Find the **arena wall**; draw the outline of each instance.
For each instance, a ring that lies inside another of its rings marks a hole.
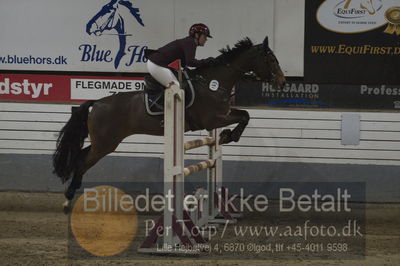
[[[57,102],[68,102],[87,99],[70,97],[71,91],[69,80],[73,74],[78,77],[98,75],[112,77],[134,75],[146,71],[144,61],[138,60],[131,66],[122,64],[116,69],[113,62],[97,61],[83,63],[80,45],[89,44],[105,51],[117,52],[118,43],[115,34],[100,36],[89,35],[85,31],[87,22],[109,1],[49,0],[23,1],[4,0],[1,5],[0,21],[13,22],[13,28],[0,28],[0,35],[4,36],[0,50],[0,57],[6,55],[42,57],[52,57],[62,55],[68,58],[68,64],[62,65],[0,63],[0,73],[21,74],[13,79],[23,80],[26,74],[37,75],[39,80],[60,79],[60,86],[55,80],[49,95],[43,95],[36,99],[9,94],[0,94],[0,189],[6,190],[59,191],[65,189],[52,173],[51,158],[59,131],[69,118],[72,104],[53,104]],[[396,112],[362,111],[356,108],[351,111],[320,109],[272,109],[248,109],[252,119],[239,143],[226,145],[224,149],[224,180],[229,181],[293,181],[297,182],[316,181],[361,181],[367,183],[367,201],[399,201],[400,139],[400,119]],[[155,48],[173,39],[186,35],[187,26],[196,22],[206,22],[212,30],[214,38],[198,51],[197,58],[219,55],[218,50],[228,45],[233,46],[239,39],[249,36],[256,44],[269,35],[269,44],[274,51],[286,76],[302,78],[304,73],[305,0],[207,0],[203,1],[187,0],[135,0],[146,26],[142,27],[125,21],[134,34],[128,38],[128,45]],[[105,158],[85,175],[85,180],[98,180],[122,182],[131,180],[162,181],[163,141],[161,137],[137,135],[125,139],[114,153]],[[360,115],[359,145],[342,145],[342,116],[349,113]],[[204,148],[189,153],[189,160],[202,159],[206,153]],[[186,139],[194,139],[207,134],[203,131],[187,133]],[[28,8],[32,12],[19,16],[22,7]],[[1,102],[2,100],[13,101],[27,101],[27,103]],[[61,30],[65,25],[68,20],[69,29]],[[37,70],[48,75],[39,77]],[[395,98],[394,106],[400,106]]]
[[[224,169],[224,181],[265,181],[276,182],[280,181],[297,182],[367,182],[367,201],[400,201],[399,185],[400,163],[398,156],[400,149],[400,119],[396,113],[368,112],[357,112],[360,116],[360,140],[358,145],[342,145],[342,115],[348,112],[271,110],[248,109],[252,118],[240,141],[234,144],[225,145],[223,149]],[[52,173],[51,157],[54,150],[58,132],[69,118],[72,105],[2,103],[0,109],[0,162],[1,168],[0,189],[5,190],[60,191],[64,189],[59,180]],[[101,161],[85,175],[84,180],[89,181],[119,182],[140,181],[162,182],[163,137],[135,135],[127,138],[120,144],[116,151]],[[188,160],[202,160],[206,152],[205,147],[188,152]],[[186,140],[195,139],[201,135],[206,136],[206,131],[186,133]]]

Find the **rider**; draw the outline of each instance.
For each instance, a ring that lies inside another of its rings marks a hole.
[[[180,59],[183,67],[187,66],[192,67],[200,67],[215,61],[212,57],[206,59],[200,60],[195,59],[195,55],[197,46],[204,46],[207,40],[207,37],[212,38],[209,29],[205,24],[198,23],[191,26],[189,30],[189,36],[173,41],[158,49],[152,52],[147,56],[148,60],[147,64],[148,72],[160,83],[165,87],[169,87],[175,83],[179,85],[179,83],[175,76],[169,68],[168,70],[168,65],[178,59]]]

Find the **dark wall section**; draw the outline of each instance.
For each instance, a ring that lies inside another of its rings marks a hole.
[[[370,202],[400,202],[400,166],[353,165],[335,164],[286,163],[274,162],[258,162],[224,161],[223,173],[225,182],[300,182],[307,191],[307,182],[366,182],[366,200]],[[51,173],[51,155],[14,155],[0,154],[0,161],[1,168],[0,177],[0,190],[48,191],[55,192],[62,192],[64,188],[59,179]],[[115,183],[144,182],[152,182],[158,191],[162,192],[163,159],[157,158],[115,157],[110,156],[105,158],[86,174],[84,178],[85,182]],[[206,171],[186,178],[187,184],[187,190],[191,191],[200,183],[205,181]],[[188,160],[187,164],[193,163]]]
[[[379,84],[366,85],[366,83],[360,83],[360,85],[354,85],[334,83],[329,84],[305,82],[303,78],[287,78],[287,83],[285,87],[281,89],[273,87],[272,83],[257,81],[249,77],[241,80],[236,86],[236,90],[235,104],[239,106],[290,108],[297,108],[334,109],[373,110],[379,110],[396,111],[400,110],[400,85],[386,85],[383,79]]]

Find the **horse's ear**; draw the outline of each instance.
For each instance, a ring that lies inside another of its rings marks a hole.
[[[269,44],[268,37],[267,35],[263,42],[263,46],[264,50],[267,50],[265,51],[269,50]]]

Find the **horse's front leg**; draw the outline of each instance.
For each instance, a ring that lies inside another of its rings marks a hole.
[[[238,124],[233,130],[227,129],[223,130],[220,135],[220,144],[225,144],[229,143],[233,141],[238,142],[240,138],[250,119],[249,113],[245,110],[231,109],[230,113],[226,115],[222,116],[218,116],[213,127],[214,128],[218,128],[228,126],[234,124]]]

